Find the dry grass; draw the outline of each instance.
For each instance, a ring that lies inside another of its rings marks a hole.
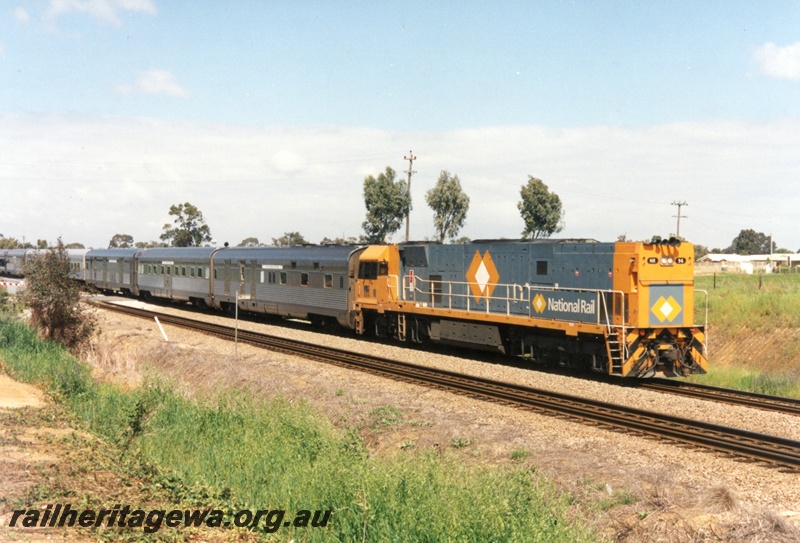
[[[731,543],[795,543],[800,542],[800,529],[790,524],[785,520],[771,511],[761,510],[752,512],[746,512],[733,521],[720,525],[721,532],[719,540]]]

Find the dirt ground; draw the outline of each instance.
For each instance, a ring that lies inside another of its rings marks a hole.
[[[745,484],[735,484],[714,474],[716,469],[740,471],[737,463],[710,455],[483,402],[245,346],[234,347],[228,342],[165,326],[170,341],[165,342],[153,322],[101,312],[102,335],[91,358],[96,377],[134,388],[151,372],[174,379],[187,394],[220,392],[230,387],[244,388],[265,396],[277,394],[308,401],[340,427],[357,428],[374,455],[397,455],[416,450],[436,449],[463,456],[464,461],[483,464],[529,464],[548,474],[575,497],[574,513],[590,521],[609,540],[624,541],[800,541],[800,515],[795,508],[773,507],[748,498]],[[88,503],[157,503],[164,497],[147,489],[135,467],[127,466],[109,445],[73,428],[79,427],[60,407],[47,400],[37,389],[0,377],[0,464],[4,473],[0,482],[0,541],[95,540],[96,533],[63,530],[12,530],[8,528],[10,510],[70,500]],[[747,466],[751,479],[761,477],[800,481],[800,476]],[[189,540],[229,540],[248,536],[216,532],[202,534],[188,533],[181,536]],[[707,477],[689,477],[686,463],[709,464]],[[628,463],[619,460],[627,455],[643,456],[636,446],[646,450],[650,457]]]

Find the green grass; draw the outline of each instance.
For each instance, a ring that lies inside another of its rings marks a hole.
[[[461,456],[408,449],[393,459],[372,459],[356,431],[338,430],[306,404],[276,400],[264,402],[234,392],[213,401],[191,402],[157,379],[129,393],[91,380],[89,369],[56,345],[42,343],[23,324],[6,319],[0,322],[0,349],[7,371],[18,379],[42,385],[78,415],[92,431],[119,447],[123,454],[137,456],[164,485],[171,485],[182,502],[200,507],[221,504],[231,508],[286,509],[289,514],[302,509],[333,510],[327,528],[280,528],[279,540],[324,541],[415,541],[432,542],[595,541],[596,535],[573,519],[569,509],[572,497],[557,490],[551,481],[524,467],[477,467],[463,461]],[[387,406],[372,414],[379,423],[403,416],[395,407]]]
[[[710,275],[696,276],[695,287],[709,292],[709,322],[713,324],[717,332],[732,332],[745,328],[755,331],[762,331],[777,327],[795,328],[800,327],[800,274],[795,273],[758,275],[732,274],[716,274],[716,287],[714,276]],[[699,294],[696,298],[695,309],[696,321],[702,321],[705,313],[705,297]]]
[[[725,273],[718,273],[715,277],[711,275],[696,276],[695,287],[709,291],[708,312],[712,342],[717,345],[736,342],[768,333],[774,330],[797,330],[800,326],[800,273],[752,275]],[[728,365],[716,364],[712,353],[709,374],[692,376],[690,380],[700,383],[773,395],[800,398],[800,333],[781,334],[781,341],[773,346],[770,362],[751,362],[747,368],[732,362]],[[697,295],[695,306],[695,315],[698,322],[703,320],[705,312],[705,296]],[[758,366],[768,364],[774,369],[771,374]]]
[[[712,368],[709,374],[689,376],[688,380],[698,383],[777,396],[796,398],[800,398],[800,380],[796,375],[774,374],[756,371],[736,366],[718,366]]]

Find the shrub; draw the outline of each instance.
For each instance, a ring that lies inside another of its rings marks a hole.
[[[60,238],[56,247],[27,259],[23,266],[26,286],[21,293],[21,302],[31,310],[31,325],[38,329],[43,338],[60,342],[73,352],[79,352],[87,347],[95,328],[95,320],[80,304],[80,296],[79,285],[68,277],[70,263],[68,255]]]

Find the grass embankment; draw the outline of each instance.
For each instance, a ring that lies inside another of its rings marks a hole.
[[[710,347],[710,370],[708,375],[691,377],[697,382],[781,396],[800,397],[800,273],[752,275],[727,274],[696,276],[695,287],[709,291],[708,308]],[[702,322],[705,314],[705,297],[698,293],[695,305],[696,321]]]
[[[238,509],[285,509],[289,519],[299,510],[332,510],[326,528],[281,527],[275,535],[281,540],[322,541],[593,541],[596,535],[570,518],[571,496],[558,491],[552,483],[528,469],[516,467],[480,468],[466,465],[455,455],[408,451],[394,459],[371,458],[357,433],[338,430],[309,406],[280,400],[261,402],[234,392],[213,402],[193,402],[154,380],[132,392],[92,380],[89,369],[56,345],[41,342],[32,331],[16,321],[0,320],[0,350],[7,370],[17,379],[39,384],[81,418],[90,430],[118,447],[124,456],[134,455],[163,480],[172,481],[176,501],[186,506]]]

